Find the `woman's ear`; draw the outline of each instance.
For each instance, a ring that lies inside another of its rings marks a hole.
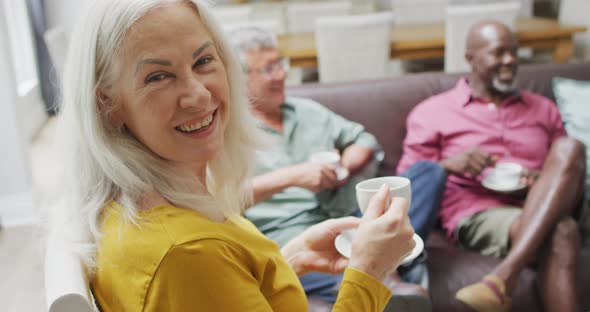
[[[124,126],[125,122],[124,116],[125,116],[123,107],[119,105],[115,105],[114,100],[103,91],[97,91],[97,104],[99,112],[101,112],[113,126],[119,128]]]

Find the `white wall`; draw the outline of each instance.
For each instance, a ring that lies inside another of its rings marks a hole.
[[[0,43],[7,49],[7,55],[2,61],[12,64],[14,69],[9,76],[16,78],[17,98],[16,112],[17,124],[27,140],[31,140],[43,125],[47,119],[47,115],[42,97],[36,60],[36,55],[34,39],[31,25],[25,0],[0,0],[0,17],[6,36]]]
[[[6,19],[0,17],[0,74],[0,93],[2,97],[0,104],[0,143],[2,147],[0,162],[0,215],[3,225],[11,225],[29,223],[37,218],[33,203],[33,198],[31,190],[31,178],[28,153],[28,141],[27,134],[22,129],[22,116],[19,116],[21,102],[18,96],[16,80],[14,73],[14,67],[8,43],[9,42]]]
[[[45,0],[45,8],[47,20],[47,25],[48,29],[59,26],[63,28],[69,35],[73,29],[77,21],[85,10],[88,5],[92,3],[93,0]]]

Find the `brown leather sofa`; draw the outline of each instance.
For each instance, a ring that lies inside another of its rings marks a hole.
[[[358,82],[331,84],[309,84],[287,89],[288,95],[307,97],[315,100],[348,119],[361,123],[376,136],[386,152],[385,161],[378,175],[394,175],[396,166],[402,153],[402,143],[406,133],[406,117],[413,107],[428,97],[452,88],[461,75],[451,75],[442,73],[410,75],[398,78]],[[477,281],[497,264],[498,260],[458,248],[447,242],[441,229],[434,231],[427,240],[428,264],[430,283],[430,292],[435,311],[463,311],[468,309],[454,299],[455,292],[462,287]],[[517,84],[519,88],[526,89],[553,99],[552,78],[558,76],[590,81],[590,64],[570,64],[568,65],[546,65],[522,66],[519,71]],[[543,311],[543,305],[540,299],[537,275],[533,269],[527,269],[521,273],[519,284],[513,297],[513,311]],[[586,211],[580,222],[583,239],[582,257],[580,264],[581,307],[586,311],[590,310],[590,235],[590,219]]]

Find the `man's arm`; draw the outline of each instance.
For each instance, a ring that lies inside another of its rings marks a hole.
[[[422,160],[437,162],[441,161],[441,152],[442,148],[441,141],[441,135],[437,130],[433,128],[433,124],[428,111],[423,109],[422,104],[419,104],[409,115],[406,122],[407,133],[403,143],[403,153],[398,165],[397,170],[398,174],[403,172],[417,162]]]
[[[407,133],[403,145],[403,154],[398,165],[397,172],[402,173],[415,163],[419,161],[427,161],[438,162],[448,173],[460,175],[469,174],[473,176],[477,176],[487,167],[495,163],[496,157],[476,147],[467,150],[457,154],[443,159],[442,155],[443,143],[442,135],[438,129],[431,113],[423,105],[418,105],[409,115],[406,123],[407,129]]]
[[[326,118],[329,120],[331,135],[334,139],[333,144],[335,149],[339,150],[341,153],[340,165],[347,169],[351,175],[357,174],[374,159],[381,162],[382,149],[374,136],[365,130],[364,126],[358,123],[349,120],[339,115],[324,108],[326,112]]]
[[[459,175],[469,174],[474,177],[479,175],[486,167],[494,165],[498,158],[498,156],[492,155],[484,151],[477,148],[473,148],[448,158],[441,160],[439,163],[447,172]]]
[[[351,175],[356,173],[362,169],[366,165],[370,162],[373,156],[373,151],[371,148],[367,147],[357,144],[353,144],[344,149],[341,158],[341,165],[347,169]]]
[[[289,187],[296,186],[305,188],[315,193],[337,186],[338,181],[335,167],[331,165],[308,162],[304,162],[296,165],[285,167],[259,175],[253,178],[252,183],[254,198],[254,204],[258,203],[265,200]]]

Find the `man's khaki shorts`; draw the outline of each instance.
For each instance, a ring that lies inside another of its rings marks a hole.
[[[469,249],[479,251],[482,255],[491,256],[502,258],[506,256],[510,248],[510,228],[515,220],[521,215],[522,209],[517,207],[509,206],[503,206],[501,207],[489,209],[461,219],[455,232],[460,246]]]

